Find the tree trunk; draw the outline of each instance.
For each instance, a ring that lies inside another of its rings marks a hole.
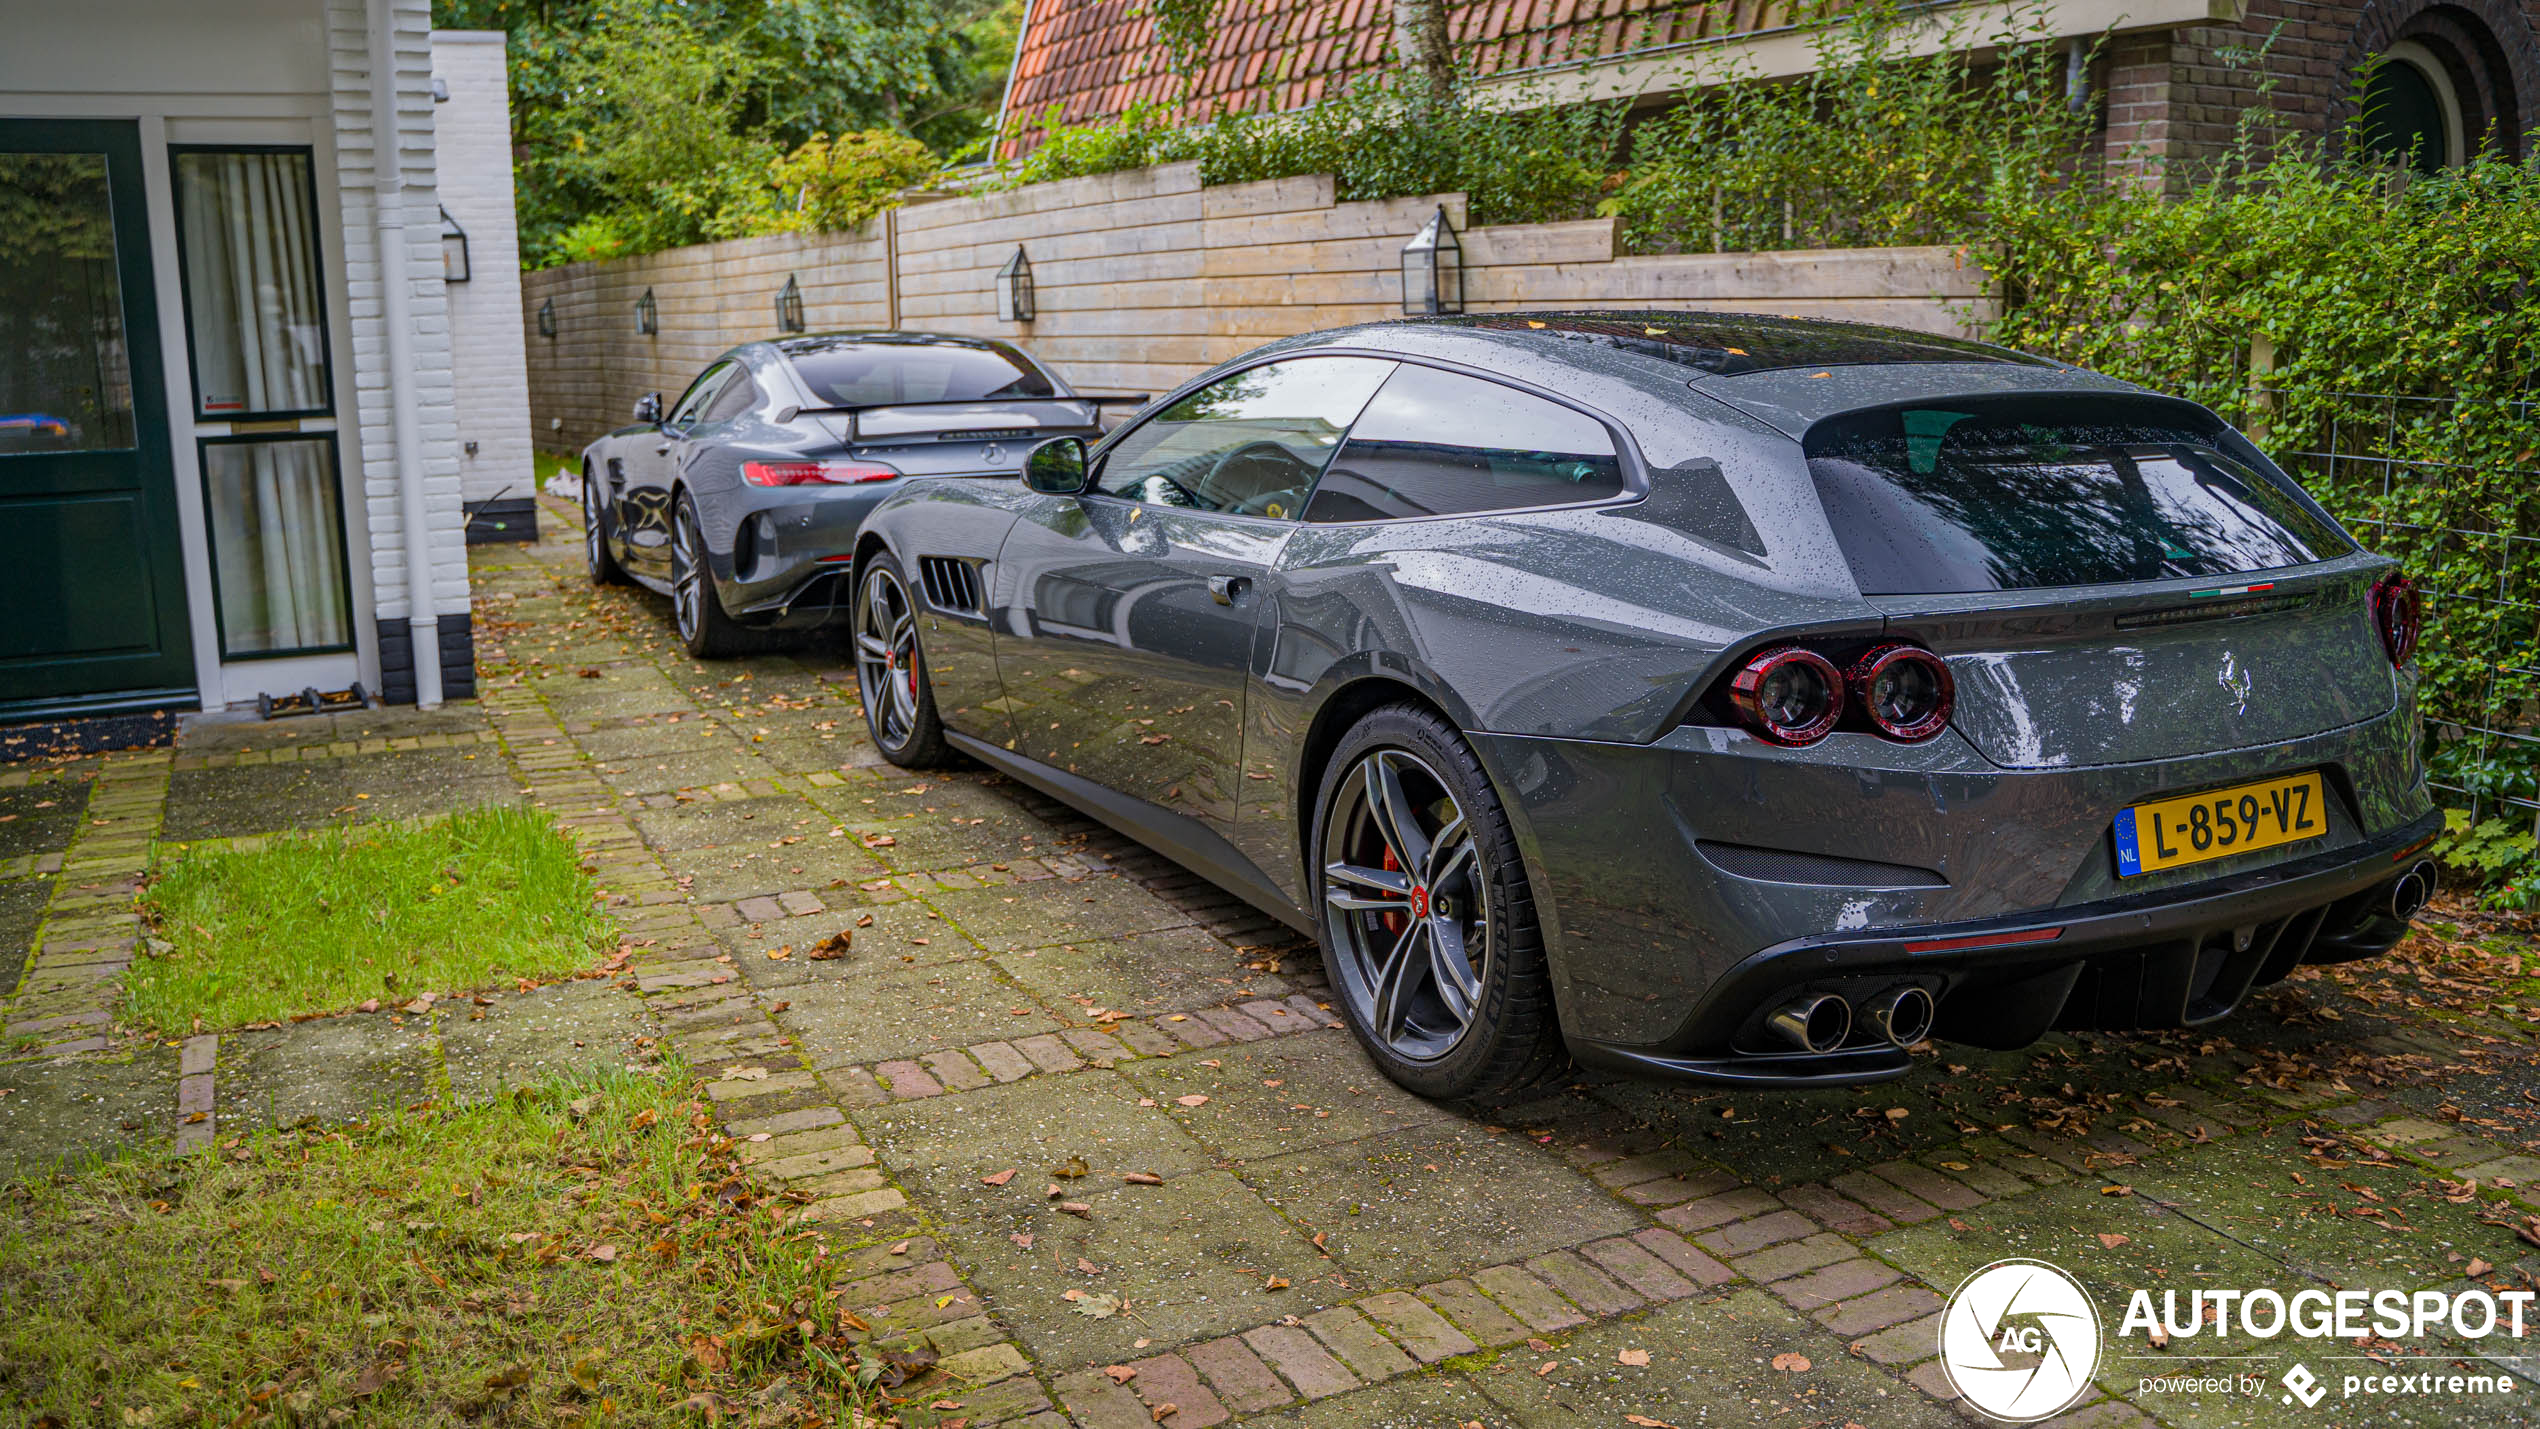
[[[1449,28],[1448,0],[1394,0],[1392,10],[1394,43],[1404,70],[1419,76],[1430,98],[1442,98],[1452,86],[1453,66]]]

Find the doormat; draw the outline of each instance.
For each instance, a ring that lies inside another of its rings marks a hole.
[[[0,765],[38,760],[66,759],[112,751],[172,745],[177,731],[177,716],[171,709],[136,713],[38,721],[0,727]]]

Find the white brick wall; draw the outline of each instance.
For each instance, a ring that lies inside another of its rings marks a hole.
[[[372,216],[381,163],[370,120],[369,51],[364,0],[326,0],[331,112],[340,180],[357,406],[351,417],[360,439],[359,471],[347,471],[349,492],[365,504],[372,541],[370,554],[379,618],[408,617],[408,553],[420,545],[432,569],[433,615],[459,613],[469,609],[449,307],[439,252],[428,0],[394,0],[397,120],[392,152],[401,179],[407,251],[390,265],[390,279],[409,284],[413,319],[412,368],[428,514],[423,540],[413,541],[404,529],[383,317],[383,275]]]
[[[433,71],[447,85],[448,100],[433,106],[439,203],[469,236],[470,281],[447,285],[462,485],[466,502],[522,499],[535,493],[521,310],[521,293],[504,36],[501,32],[433,31]],[[463,448],[471,440],[478,446],[472,457]]]

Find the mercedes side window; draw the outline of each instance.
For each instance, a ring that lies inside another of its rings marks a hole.
[[[679,400],[666,424],[675,428],[685,428],[695,423],[704,409],[739,371],[738,364],[723,360],[711,366],[696,379]]]
[[[750,374],[736,366],[735,374],[703,408],[701,420],[709,423],[726,421],[737,417],[760,405],[761,391]]]
[[[1381,359],[1336,356],[1299,358],[1247,368],[1185,395],[1123,436],[1104,457],[1094,485],[1105,494],[1149,504],[1293,520],[1346,433],[1397,364]]]
[[[1476,513],[1590,502],[1613,498],[1627,489],[1615,440],[1602,423],[1573,409],[1483,379],[1407,364],[1396,370],[1369,404],[1314,490],[1304,519],[1324,523]]]

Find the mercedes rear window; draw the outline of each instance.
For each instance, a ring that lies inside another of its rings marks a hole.
[[[1018,353],[990,346],[876,344],[847,346],[790,355],[790,361],[807,387],[825,405],[860,407],[915,402],[1042,398],[1058,395],[1049,378]]]
[[[1865,594],[1959,593],[2241,574],[2308,563],[2349,552],[2352,544],[2275,471],[2234,452],[2222,428],[2170,404],[2094,402],[2079,412],[2071,397],[2013,404],[1953,404],[1855,413],[1812,428],[1806,446],[1811,477],[1856,582]]]

